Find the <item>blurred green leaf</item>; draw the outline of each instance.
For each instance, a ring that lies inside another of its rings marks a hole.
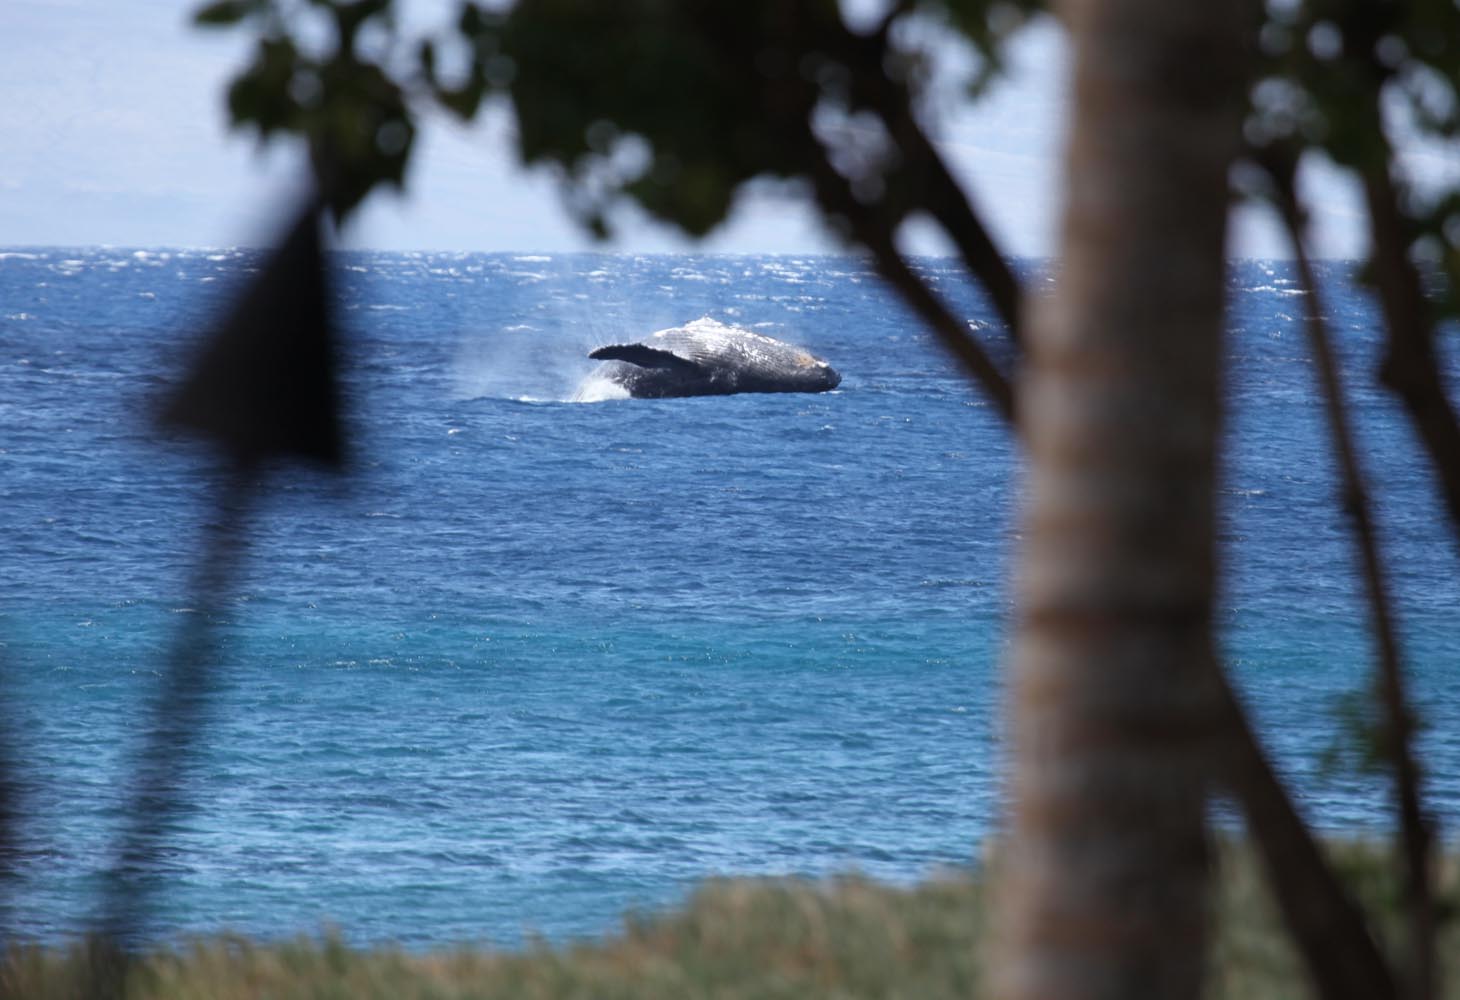
[[[257,0],[216,0],[194,11],[193,22],[198,25],[209,26],[225,26],[239,23],[259,7]]]
[[[252,61],[229,87],[228,104],[233,124],[255,127],[263,139],[276,131],[297,129],[300,121],[301,107],[290,91],[294,75],[301,65],[298,51],[289,39],[265,38],[259,42]]]
[[[486,30],[489,20],[482,7],[478,4],[468,0],[461,5],[457,23],[457,30],[464,37],[469,39],[478,36]]]

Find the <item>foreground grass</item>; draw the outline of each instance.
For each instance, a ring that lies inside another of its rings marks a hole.
[[[677,912],[628,919],[621,933],[598,942],[506,952],[467,950],[420,955],[387,948],[356,950],[330,939],[266,944],[224,935],[142,957],[129,971],[127,996],[163,1000],[305,1000],[407,1000],[594,998],[600,1000],[659,998],[966,998],[980,995],[981,949],[990,918],[980,880],[971,876],[932,881],[907,891],[852,878],[823,882],[742,879],[708,883]],[[1208,997],[1250,1000],[1305,997],[1309,993],[1256,866],[1245,850],[1223,851]],[[0,974],[4,996],[40,1000],[81,996],[87,961],[80,949],[21,949],[6,956]],[[1398,933],[1398,894],[1385,850],[1349,843],[1331,851],[1355,892],[1370,906],[1381,939]],[[1460,935],[1451,921],[1440,948],[1447,966],[1445,996],[1460,999]],[[1453,863],[1446,876],[1447,899],[1456,899]]]

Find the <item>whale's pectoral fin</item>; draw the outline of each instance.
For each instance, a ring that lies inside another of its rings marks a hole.
[[[602,347],[590,352],[589,357],[596,360],[618,360],[646,368],[656,368],[676,370],[685,373],[699,373],[704,371],[703,366],[695,362],[681,357],[669,351],[640,344],[621,344]]]

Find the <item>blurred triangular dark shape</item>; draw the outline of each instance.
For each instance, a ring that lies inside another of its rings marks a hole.
[[[331,320],[320,234],[320,205],[312,199],[289,233],[208,340],[184,383],[166,402],[160,416],[161,423],[216,442],[238,461],[247,463],[275,456],[300,456],[335,467],[342,465],[343,451],[336,364],[335,331]]]

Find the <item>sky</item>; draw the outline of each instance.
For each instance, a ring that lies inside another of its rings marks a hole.
[[[203,31],[189,24],[194,0],[0,0],[0,245],[234,246],[267,241],[271,206],[303,177],[302,156],[292,147],[261,152],[252,138],[228,131],[223,101],[226,82],[245,60],[245,31]],[[840,249],[805,202],[788,191],[756,191],[743,198],[726,225],[697,243],[630,210],[620,214],[615,241],[605,246],[589,238],[564,212],[555,179],[543,169],[525,171],[514,159],[509,111],[499,106],[471,129],[431,116],[421,130],[405,196],[377,193],[344,234],[346,245],[370,248],[558,252],[588,249],[776,253],[834,252]],[[1059,29],[1048,20],[1024,28],[1011,50],[1011,73],[980,102],[939,101],[931,126],[938,143],[1001,246],[1016,256],[1047,256],[1056,253],[1069,52]],[[1365,249],[1356,189],[1335,170],[1314,162],[1305,169],[1303,183],[1313,209],[1316,256],[1355,257]],[[1234,215],[1231,250],[1234,256],[1287,257],[1283,239],[1264,213],[1244,209]],[[903,243],[914,253],[948,252],[939,234],[925,226],[909,228]]]

